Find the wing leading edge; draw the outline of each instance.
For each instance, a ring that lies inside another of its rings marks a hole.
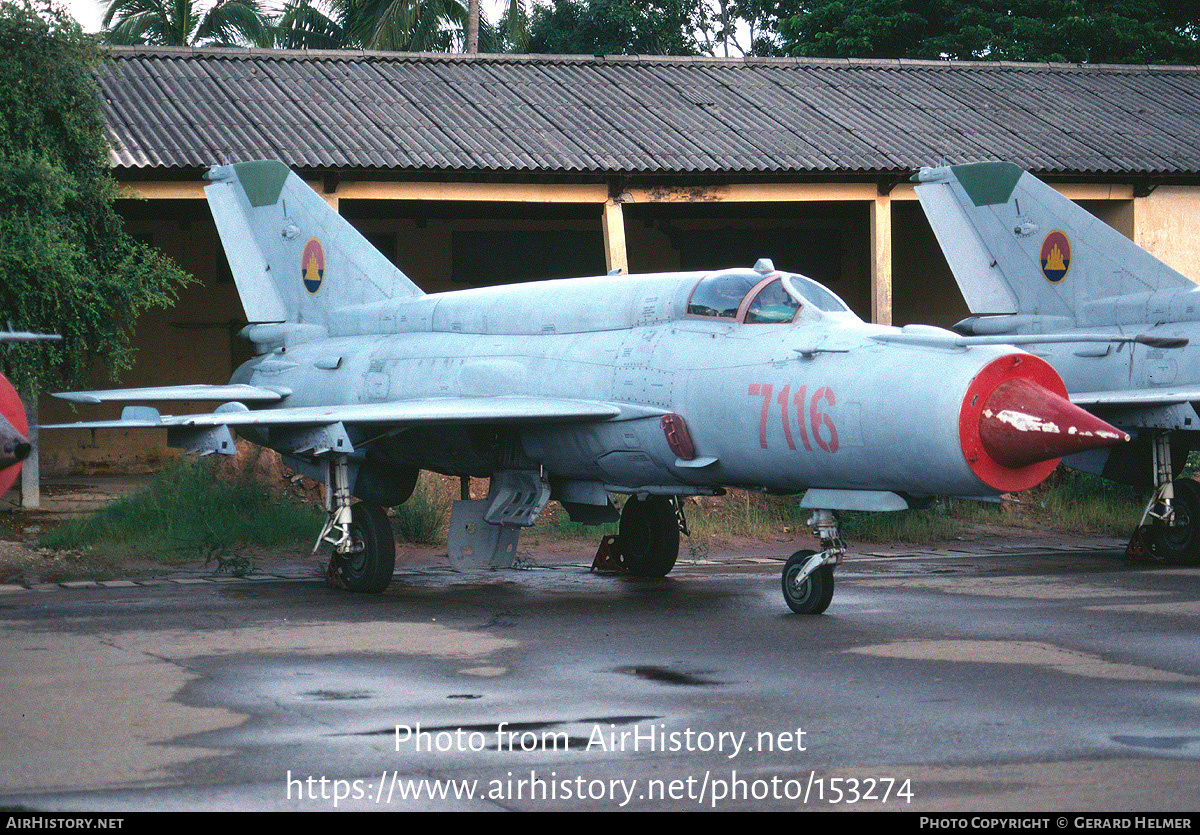
[[[289,394],[290,390],[279,390],[241,384],[219,385],[207,385],[196,384],[156,387],[85,391],[57,393],[55,397],[77,403],[96,404],[115,402],[182,401],[230,401],[253,402],[277,402]]]
[[[1161,389],[1127,389],[1072,393],[1069,398],[1073,404],[1086,408],[1097,407],[1122,408],[1138,408],[1175,405],[1186,403],[1200,403],[1200,387],[1169,387]]]
[[[393,426],[399,427],[418,424],[457,424],[492,423],[507,424],[603,421],[622,416],[622,407],[607,402],[521,396],[429,398],[382,403],[354,404],[249,410],[242,402],[230,402],[208,414],[162,415],[149,406],[126,406],[121,419],[48,425],[46,429],[75,429],[181,427],[309,427],[338,423],[356,425]],[[200,398],[179,396],[142,398],[184,400]],[[84,402],[106,402],[102,400],[80,400]]]

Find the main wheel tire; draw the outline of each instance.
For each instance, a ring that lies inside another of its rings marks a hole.
[[[633,576],[646,577],[664,577],[671,571],[677,559],[679,548],[679,527],[673,503],[666,497],[652,496],[643,501],[632,495],[626,502],[622,510],[619,526],[618,546],[625,567]]]
[[[822,614],[831,603],[834,591],[833,565],[822,565],[809,575],[800,587],[796,588],[793,581],[804,565],[817,551],[807,550],[799,550],[791,556],[785,565],[782,576],[782,589],[785,600],[792,611],[798,614]]]
[[[349,591],[367,593],[381,593],[390,583],[395,568],[395,542],[393,532],[385,511],[376,505],[360,502],[351,507],[351,534],[356,546],[356,552],[343,555],[335,553],[331,560],[330,571],[337,583]]]
[[[1178,564],[1196,562],[1200,557],[1200,483],[1190,478],[1182,478],[1174,481],[1174,509],[1176,525],[1153,525],[1151,530],[1154,553],[1165,562]]]

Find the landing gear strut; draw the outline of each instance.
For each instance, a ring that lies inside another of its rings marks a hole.
[[[328,459],[326,486],[326,502],[327,520],[314,549],[314,554],[324,542],[333,545],[334,549],[326,574],[328,582],[349,591],[375,593],[383,591],[391,581],[395,564],[395,540],[390,523],[384,510],[376,505],[363,502],[351,505],[347,456],[339,454]]]
[[[809,521],[814,533],[820,540],[822,551],[801,550],[792,555],[785,565],[781,579],[783,595],[790,609],[797,614],[819,614],[824,612],[831,603],[834,591],[833,567],[842,561],[846,551],[836,516],[830,510],[817,510]]]

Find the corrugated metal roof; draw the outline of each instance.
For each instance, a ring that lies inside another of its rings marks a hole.
[[[463,172],[790,174],[898,172],[934,164],[1001,158],[1041,173],[1194,175],[1200,172],[1200,68],[843,60],[524,56],[465,56],[389,53],[127,48],[113,49],[114,63],[100,78],[114,166],[119,169],[196,168],[223,161],[271,157],[298,168]]]

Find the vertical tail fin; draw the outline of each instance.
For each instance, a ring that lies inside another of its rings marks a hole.
[[[303,323],[324,327],[328,333],[339,310],[368,303],[421,295],[422,291],[378,251],[293,172],[277,161],[256,161],[213,167],[205,177],[212,182],[204,189],[247,316],[251,323]]]
[[[1012,164],[992,162],[940,168],[923,168],[914,178],[918,197],[972,313],[979,314],[1029,314],[1075,318],[1084,306],[1100,299],[1164,290],[1195,288],[1195,284],[1041,181]]]

